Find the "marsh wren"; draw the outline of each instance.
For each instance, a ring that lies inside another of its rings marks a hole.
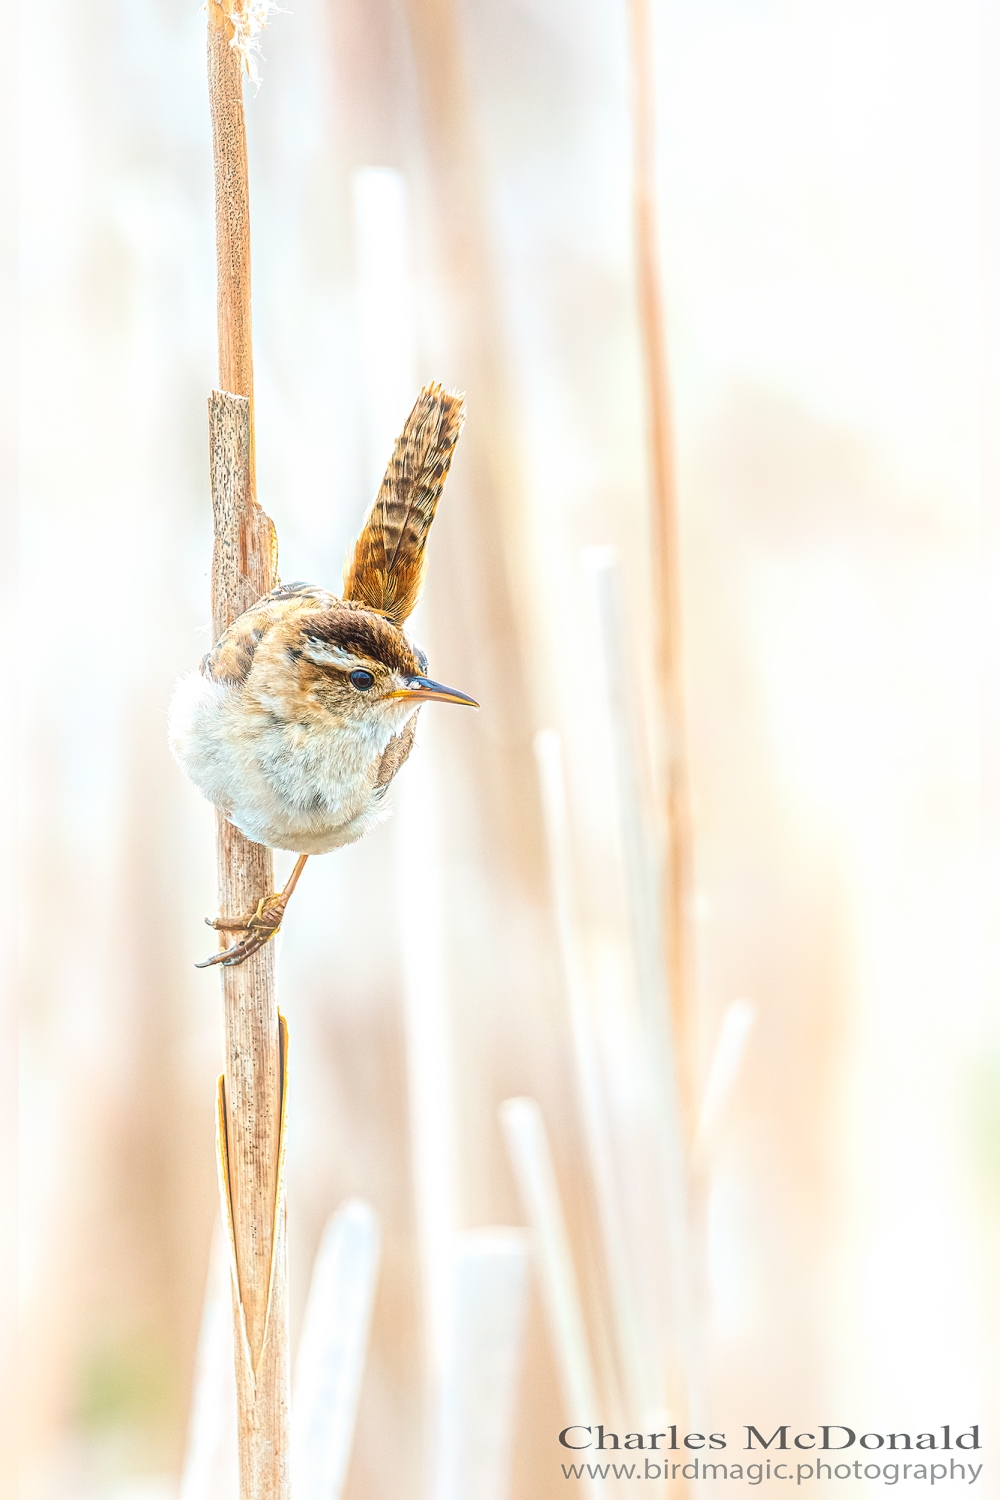
[[[470,696],[429,679],[427,658],[402,630],[419,597],[426,542],[464,418],[464,398],[430,384],[423,389],[397,441],[383,481],[345,565],[342,597],[301,581],[278,586],[233,622],[194,672],[179,682],[169,712],[169,743],[176,760],[201,792],[251,841],[301,855],[284,890],[261,901],[253,914],[209,922],[218,930],[245,933],[243,938],[198,966],[239,964],[273,937],[307,858],[358,840],[384,818],[386,790],[412,749],[419,709],[427,700],[478,706]]]

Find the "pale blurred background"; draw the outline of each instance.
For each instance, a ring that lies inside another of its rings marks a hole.
[[[980,16],[972,0],[660,0],[655,9],[661,229],[680,496],[685,666],[695,830],[698,1033],[703,1076],[727,1005],[746,996],[757,1011],[743,1066],[714,1141],[707,1212],[701,1406],[711,1430],[829,1422],[882,1431],[989,1422],[978,1359],[996,1298],[983,1300],[976,1259],[983,1200],[995,1225],[1000,1191],[1000,1030],[979,1002]],[[629,611],[629,671],[650,684],[646,421],[633,270],[626,8],[598,0],[299,0],[266,31],[261,90],[249,99],[259,496],[279,528],[282,576],[338,586],[341,561],[418,385],[430,377],[468,392],[468,421],[431,543],[427,595],[413,626],[437,676],[482,700],[480,715],[428,708],[389,823],[359,846],[312,862],[285,924],[279,987],[293,1037],[289,1191],[294,1333],[324,1221],[345,1197],[366,1198],[382,1221],[383,1254],[347,1500],[423,1500],[433,1459],[428,1191],[414,1168],[413,1113],[439,1082],[440,1109],[416,1125],[441,1146],[437,1199],[447,1231],[525,1223],[496,1115],[505,1098],[534,1096],[547,1121],[598,1371],[607,1369],[608,1320],[531,741],[541,727],[562,734],[588,977],[628,991],[627,933],[594,611],[582,549],[616,547]],[[208,648],[210,531],[205,399],[216,378],[211,162],[202,15],[167,0],[59,0],[25,9],[21,24],[23,721],[21,1122],[22,1494],[30,1500],[175,1500],[179,1483],[216,1196],[212,1089],[222,1060],[217,979],[192,968],[213,946],[201,919],[214,911],[213,815],[168,758],[164,718],[173,682]],[[532,1280],[512,1437],[511,1500],[564,1494],[555,1435],[566,1420],[552,1347]]]

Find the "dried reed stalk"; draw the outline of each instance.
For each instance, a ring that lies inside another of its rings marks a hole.
[[[219,1092],[219,1156],[224,1218],[228,1224],[233,1278],[241,1500],[271,1500],[288,1495],[288,1339],[282,1158],[286,1044],[276,1001],[273,945],[267,945],[238,967],[221,969],[225,1030],[225,1069]],[[208,0],[208,67],[215,167],[220,391],[213,392],[209,403],[212,498],[215,532],[212,574],[213,629],[216,640],[239,614],[273,586],[277,570],[274,526],[255,501],[248,182],[240,52],[230,45],[234,28],[217,0]],[[220,815],[217,830],[220,913],[231,918],[248,912],[274,890],[271,850],[249,842]]]
[[[601,1406],[565,1216],[556,1176],[545,1122],[539,1104],[530,1097],[508,1099],[500,1106],[499,1117],[523,1210],[529,1226],[533,1257],[560,1383],[565,1420],[572,1424],[591,1425],[600,1419]],[[608,1493],[603,1478],[590,1476],[585,1488],[594,1497]]]
[[[453,1240],[452,1306],[439,1403],[432,1500],[507,1500],[511,1492],[511,1466],[516,1433],[517,1401],[527,1304],[529,1247],[526,1231],[502,1226],[457,1232]]]
[[[682,618],[680,588],[679,531],[665,321],[658,255],[655,131],[655,78],[650,0],[629,0],[632,27],[634,232],[641,335],[644,358],[651,479],[651,533],[655,619],[655,662],[660,714],[661,780],[666,812],[665,844],[664,934],[671,1003],[680,1062],[679,1081],[683,1113],[690,1130],[696,1105],[696,1070],[691,913],[693,890],[693,841],[686,748],[682,656]]]
[[[693,1341],[691,1260],[689,1238],[688,1163],[680,1100],[678,1054],[673,1018],[666,996],[661,914],[647,836],[649,799],[643,768],[643,745],[636,693],[628,671],[628,635],[618,567],[611,549],[592,549],[586,558],[593,577],[599,631],[600,655],[630,915],[636,979],[642,1026],[649,1102],[657,1147],[650,1161],[656,1173],[656,1198],[664,1235],[662,1261],[669,1270],[669,1324],[665,1327],[664,1368],[678,1399],[690,1406]]]
[[[601,1229],[620,1373],[629,1420],[643,1420],[654,1410],[643,1345],[640,1315],[635,1302],[621,1199],[621,1174],[617,1169],[594,1022],[577,919],[570,836],[569,809],[563,771],[561,742],[557,733],[547,729],[536,734],[535,745],[551,869],[552,894],[576,1061],[577,1081]]]
[[[236,1393],[234,1371],[231,1278],[229,1249],[219,1223],[213,1238],[199,1340],[187,1444],[178,1500],[238,1500],[238,1465],[236,1435]]]
[[[357,1198],[344,1203],[327,1223],[314,1266],[309,1297],[303,1320],[296,1365],[292,1452],[294,1488],[299,1500],[340,1500],[347,1477],[367,1352],[380,1255],[380,1225],[372,1207]]]
[[[455,672],[472,671],[481,686],[483,700],[503,707],[504,739],[480,733],[475,743],[478,815],[489,843],[494,890],[502,874],[539,895],[544,886],[545,860],[531,747],[533,727],[528,668],[532,648],[530,608],[524,590],[525,523],[516,458],[519,448],[505,368],[501,304],[496,285],[483,171],[476,145],[476,123],[463,51],[461,18],[456,0],[404,0],[418,95],[433,227],[433,270],[441,291],[441,354],[451,382],[468,392],[475,413],[462,438],[462,504],[451,508],[435,536],[440,584],[428,602],[432,619],[446,620]]]

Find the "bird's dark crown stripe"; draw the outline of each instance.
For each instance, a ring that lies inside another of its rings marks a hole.
[[[416,660],[392,626],[375,615],[356,609],[343,609],[306,617],[301,624],[304,634],[335,646],[356,656],[379,662],[393,671],[413,672]]]

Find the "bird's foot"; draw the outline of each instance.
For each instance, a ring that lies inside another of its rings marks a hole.
[[[254,913],[245,918],[206,918],[206,924],[220,932],[242,932],[246,935],[226,949],[195,965],[198,969],[217,965],[227,967],[237,966],[262,948],[273,938],[280,928],[290,894],[287,889],[260,900]]]

